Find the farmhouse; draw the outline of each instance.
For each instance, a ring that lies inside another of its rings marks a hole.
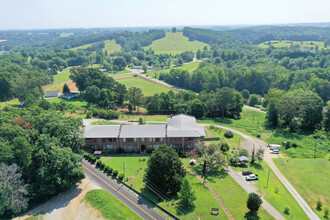
[[[61,92],[59,91],[46,91],[45,94],[45,98],[55,98],[60,96],[61,94]]]
[[[203,128],[197,125],[195,117],[182,114],[178,115],[167,118],[167,124],[161,125],[91,125],[86,127],[84,135],[85,139],[85,150],[91,150],[116,151],[119,149],[126,151],[143,151],[154,149],[162,144],[166,144],[174,148],[189,150],[193,148],[195,143],[199,141],[204,141],[205,137],[205,133]]]

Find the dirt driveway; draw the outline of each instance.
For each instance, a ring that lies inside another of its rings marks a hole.
[[[23,220],[28,218],[28,217],[40,214],[40,218],[47,220],[60,219],[66,220],[97,219],[104,219],[99,211],[93,208],[83,200],[87,192],[94,189],[102,189],[86,177],[79,185],[77,188],[70,190],[59,195],[32,210],[19,217],[15,218],[17,220]]]

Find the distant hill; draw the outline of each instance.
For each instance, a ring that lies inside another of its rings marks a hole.
[[[208,46],[208,44],[198,41],[189,41],[188,37],[183,36],[181,32],[171,33],[173,32],[166,32],[166,36],[163,38],[153,41],[151,45],[143,48],[147,51],[150,47],[151,48],[155,51],[155,54],[159,54],[170,53],[174,55],[175,54],[179,54],[185,51],[193,51],[194,53],[199,49],[203,49],[204,46]]]

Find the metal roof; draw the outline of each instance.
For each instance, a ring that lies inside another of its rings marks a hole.
[[[54,96],[58,96],[62,93],[59,91],[46,91],[45,93],[45,97]]]
[[[120,138],[165,138],[166,134],[166,125],[122,125],[120,133]]]
[[[86,138],[117,138],[119,135],[120,129],[120,125],[87,125],[84,134],[85,139]]]
[[[197,125],[195,117],[182,114],[174,116],[168,118],[167,121],[167,137],[199,137],[204,136],[205,138],[205,132],[203,128],[201,126]]]

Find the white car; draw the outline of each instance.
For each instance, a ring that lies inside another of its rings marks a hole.
[[[258,180],[259,178],[259,176],[255,174],[251,174],[245,177],[246,182],[247,181]]]
[[[280,150],[276,149],[272,149],[274,150],[270,150],[270,154],[279,154],[280,152]]]

